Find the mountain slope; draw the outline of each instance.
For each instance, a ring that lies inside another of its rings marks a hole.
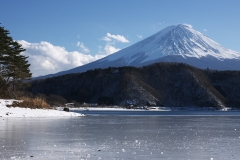
[[[133,67],[117,67],[119,68],[110,67],[106,69],[100,69],[90,70],[83,73],[71,74],[39,80],[32,81],[30,91],[34,94],[57,95],[64,97],[67,101],[71,102],[75,101],[81,103],[85,102],[90,103],[97,103],[100,105],[121,105],[125,106],[131,104],[140,106],[147,105],[153,105],[177,107],[190,107],[194,106],[203,107],[213,107],[224,108],[225,106],[236,107],[240,107],[240,71],[223,71],[201,70],[182,63],[157,63],[152,65],[137,68]]]
[[[195,30],[189,25],[183,24],[168,27],[153,35],[135,44],[106,57],[91,63],[66,71],[61,72],[54,74],[41,77],[43,78],[67,74],[72,73],[84,72],[90,69],[111,67],[130,66],[140,67],[143,66],[158,62],[181,62],[189,64],[199,68],[205,69],[208,68],[220,70],[240,70],[240,53],[227,49],[223,47],[219,44],[215,42],[201,33]]]

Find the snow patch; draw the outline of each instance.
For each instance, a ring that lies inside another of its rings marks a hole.
[[[48,109],[33,109],[27,108],[11,107],[7,107],[7,105],[11,105],[14,101],[18,101],[19,100],[9,99],[0,99],[0,117],[74,117],[83,116],[83,114],[76,113],[72,112],[67,112],[58,110]]]

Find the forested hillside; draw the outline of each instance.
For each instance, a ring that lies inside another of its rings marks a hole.
[[[177,107],[182,106],[196,106],[203,107],[205,106],[221,108],[225,106],[240,106],[240,93],[238,92],[240,89],[240,71],[223,71],[201,70],[182,63],[157,63],[155,64],[139,68],[131,67],[122,67],[116,68],[110,67],[106,69],[100,69],[90,70],[84,73],[72,74],[46,79],[32,81],[30,91],[34,94],[57,95],[61,96],[70,102],[75,101],[81,103],[85,102],[90,103],[97,103],[101,105],[153,105]]]

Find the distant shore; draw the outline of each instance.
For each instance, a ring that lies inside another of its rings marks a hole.
[[[181,110],[169,111],[157,110],[153,110],[129,109],[109,109],[105,108],[107,109],[103,109],[83,110],[79,109],[75,110],[73,108],[72,112],[80,113],[85,115],[88,116],[240,116],[240,112],[239,110],[229,111],[223,111],[217,110],[213,111],[207,110]]]
[[[147,111],[145,110],[150,111],[240,111],[240,110],[228,107],[222,108],[223,109],[218,109],[214,107],[145,107],[129,108],[131,109],[118,106],[113,107],[107,106],[102,107],[98,106],[100,107],[73,107],[69,109],[71,110],[75,110],[92,111]]]

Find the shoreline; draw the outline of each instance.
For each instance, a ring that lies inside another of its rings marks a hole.
[[[13,99],[0,99],[0,116],[1,118],[12,117],[16,118],[23,117],[21,118],[28,117],[65,117],[79,117],[84,116],[83,114],[72,112],[67,112],[59,110],[49,109],[32,109],[28,108],[12,107],[7,107],[7,105],[10,105],[14,102],[12,101],[17,101]]]
[[[201,111],[208,112],[239,112],[240,110],[238,109],[233,110],[230,108],[225,108],[221,110],[218,110],[214,108],[210,107],[154,107],[146,109],[147,108],[143,109],[138,108],[134,109],[130,109],[119,107],[79,107],[69,108],[70,112],[63,111],[63,107],[56,107],[56,109],[32,109],[28,108],[12,107],[7,107],[7,105],[11,105],[14,101],[18,101],[17,100],[11,99],[0,99],[0,117],[13,117],[17,118],[32,117],[50,117],[48,118],[55,117],[79,117],[87,115],[88,111],[93,112],[109,112],[107,111],[116,112],[146,112],[144,113],[151,112],[179,112],[183,111],[190,112],[203,112]],[[79,112],[84,112],[82,113]]]

